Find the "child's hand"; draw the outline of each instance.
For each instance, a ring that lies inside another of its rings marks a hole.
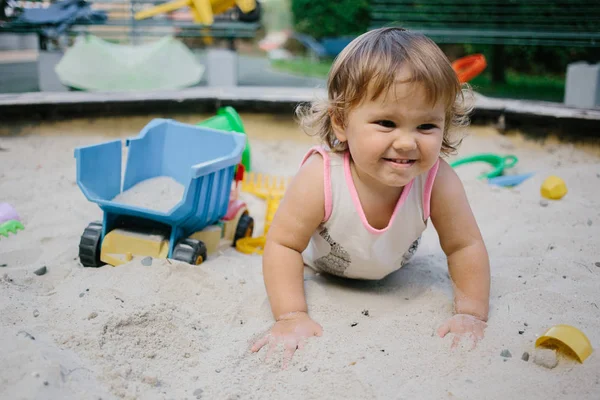
[[[283,369],[285,369],[297,349],[302,349],[307,338],[314,336],[321,336],[323,331],[321,326],[310,318],[306,312],[297,312],[289,315],[277,321],[266,335],[254,343],[251,349],[252,352],[257,352],[266,345],[268,345],[268,350],[265,360],[268,360],[277,347],[278,343],[283,343],[284,349]]]
[[[487,326],[487,323],[470,314],[456,314],[439,327],[437,333],[441,338],[445,337],[447,333],[452,333],[455,335],[452,343],[451,348],[455,348],[463,337],[467,337],[473,340],[473,349],[476,346],[478,341],[484,338],[484,331]]]

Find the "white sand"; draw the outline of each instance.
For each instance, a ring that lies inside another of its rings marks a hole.
[[[185,186],[168,176],[159,176],[142,181],[116,196],[113,200],[113,202],[135,206],[155,211],[166,213],[179,203],[183,198]]]
[[[0,200],[15,205],[27,229],[0,242],[0,277],[0,399],[107,399],[118,398],[161,399],[335,399],[600,399],[600,268],[594,264],[600,261],[600,158],[567,145],[537,145],[490,134],[469,137],[461,149],[461,155],[484,151],[515,154],[521,159],[515,172],[536,171],[536,175],[516,189],[493,188],[472,178],[482,171],[479,165],[459,169],[490,252],[493,280],[490,321],[484,341],[473,351],[449,349],[451,338],[441,340],[432,333],[451,313],[451,288],[442,251],[433,228],[427,229],[422,246],[411,263],[382,282],[345,282],[320,276],[307,276],[306,287],[311,315],[324,326],[324,337],[310,341],[285,372],[276,358],[264,364],[263,356],[247,352],[251,339],[271,326],[271,317],[262,280],[260,256],[245,256],[231,249],[197,267],[157,260],[149,268],[135,262],[117,268],[83,269],[77,260],[79,237],[87,223],[102,216],[97,206],[86,201],[74,181],[73,147],[102,141],[107,138],[55,136],[0,137],[0,146],[11,151],[0,152]],[[561,357],[556,368],[548,369],[520,359],[523,351],[532,351],[535,339],[553,324],[571,324],[583,330],[597,349],[582,365]],[[309,142],[251,140],[256,171],[293,174]],[[570,192],[564,199],[540,206],[539,183],[551,173],[566,180]],[[254,200],[249,204],[260,225],[265,214],[262,202]],[[48,274],[38,277],[32,272],[45,264]],[[507,348],[513,357],[505,359],[499,354]]]

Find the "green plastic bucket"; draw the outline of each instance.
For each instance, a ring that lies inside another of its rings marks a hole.
[[[215,116],[199,123],[196,125],[224,131],[231,131],[246,134],[242,121],[236,110],[233,107],[227,106],[219,109]],[[251,154],[249,141],[247,140],[242,156],[242,163],[247,171],[251,171]]]

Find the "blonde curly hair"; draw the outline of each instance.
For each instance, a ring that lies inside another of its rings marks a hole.
[[[459,83],[457,76],[445,54],[432,40],[421,34],[408,31],[402,28],[393,27],[376,29],[365,33],[352,41],[336,58],[330,70],[327,85],[329,98],[299,106],[296,110],[296,115],[302,128],[310,135],[318,135],[332,151],[342,152],[347,150],[347,143],[338,141],[333,130],[332,118],[344,124],[349,111],[361,103],[368,93],[372,93],[373,99],[386,94],[395,80],[395,76],[402,66],[410,67],[412,82],[418,82],[424,86],[428,101],[432,105],[441,100],[445,106],[445,126],[441,151],[442,155],[449,155],[456,151],[462,139],[452,140],[451,135],[457,128],[466,127],[469,123],[469,115],[472,110],[472,91],[468,85]]]

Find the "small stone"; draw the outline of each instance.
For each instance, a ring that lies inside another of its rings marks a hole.
[[[43,382],[44,386],[48,386],[49,384],[49,382],[47,381],[45,381]]]
[[[351,324],[351,327],[354,327],[358,325],[358,324],[359,323],[355,322]]]
[[[500,355],[505,358],[511,358],[512,356],[509,350],[508,349],[504,349],[504,351],[503,349]]]
[[[540,206],[545,207],[547,207],[549,203],[547,200],[540,200],[540,203],[539,201]]]
[[[32,377],[38,378],[40,376],[39,372],[33,372],[32,375]]]
[[[200,389],[196,389],[193,393],[194,397],[195,395],[197,399],[200,399],[202,396],[203,390],[199,388]]]
[[[525,321],[524,326],[527,327],[528,325],[527,321],[526,323]]]
[[[39,315],[40,314],[38,310],[36,309],[34,309],[33,314],[33,315],[36,319]]]
[[[3,263],[5,264],[0,264],[0,267],[6,267],[9,265],[7,264]]]
[[[247,283],[246,282],[244,279],[240,279],[239,282],[242,286],[243,285]]]
[[[93,312],[89,314],[87,318],[89,320],[96,318],[98,315],[98,313],[97,312]]]
[[[300,372],[305,372],[309,369],[305,366],[304,366],[300,368]]]
[[[191,354],[189,353],[185,353],[184,356],[184,358],[190,358],[191,356]]]
[[[84,297],[85,294],[83,292],[79,294],[80,299],[81,298]]]
[[[466,379],[465,382],[468,383],[472,384],[474,382],[470,379]]]
[[[217,373],[220,373],[221,371],[221,369],[215,369],[216,374]]]
[[[150,256],[146,257],[141,260],[141,264],[145,266],[151,266],[153,261],[152,257],[148,257]]]
[[[595,262],[595,266],[600,268],[600,262]]]
[[[384,352],[385,352],[385,349],[382,349],[379,351]]]
[[[557,366],[558,362],[557,356],[555,351],[551,349],[536,349],[536,350],[533,356],[533,362],[538,365],[551,369],[555,368]]]
[[[588,226],[592,226],[593,223],[591,219],[588,219],[587,224]]]
[[[369,310],[366,309],[362,311],[362,314],[365,316],[369,316]]]
[[[524,332],[524,330],[519,330],[518,332],[521,336]]]
[[[529,360],[529,354],[528,352],[524,352],[522,355],[521,359],[526,362]]]
[[[154,376],[150,375],[146,375],[142,377],[142,382],[147,384],[151,386],[157,386],[158,384],[158,378]]]
[[[565,279],[568,277],[565,275],[563,275],[562,278]]]
[[[47,273],[47,267],[45,266],[42,267],[34,271],[34,274],[38,275],[36,276],[41,276]]]

